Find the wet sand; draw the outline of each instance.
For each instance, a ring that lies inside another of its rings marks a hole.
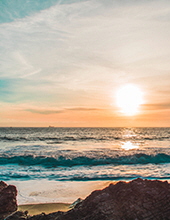
[[[45,203],[41,204],[31,204],[23,205],[19,205],[18,210],[21,211],[28,211],[28,214],[31,215],[41,214],[43,212],[47,214],[54,212],[61,211],[68,211],[69,209],[70,204],[68,203]]]

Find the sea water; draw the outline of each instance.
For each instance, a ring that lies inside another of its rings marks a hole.
[[[19,203],[50,202],[70,202],[79,197],[85,197],[91,190],[101,188],[111,181],[117,181],[121,180],[125,181],[140,177],[141,178],[168,180],[170,179],[170,128],[59,128],[49,127],[47,128],[0,128],[0,179],[10,184],[15,184],[19,192]]]

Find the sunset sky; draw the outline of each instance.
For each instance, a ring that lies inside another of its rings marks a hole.
[[[170,0],[144,0],[140,1],[134,0],[0,0],[0,7],[0,103],[0,126],[39,126],[84,127],[151,126],[170,126]],[[139,111],[133,115],[123,114],[116,102],[116,94],[119,89],[129,84],[134,85],[141,91],[144,100],[139,107]]]

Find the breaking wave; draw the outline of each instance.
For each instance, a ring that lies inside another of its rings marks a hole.
[[[38,141],[45,142],[57,142],[61,143],[62,142],[75,141],[79,142],[84,141],[106,141],[123,140],[121,141],[130,140],[139,140],[137,141],[144,140],[160,140],[158,141],[168,140],[170,137],[125,137],[119,137],[115,136],[109,137],[86,137],[88,136],[82,137],[75,137],[71,136],[59,137],[28,137],[30,138],[22,137],[18,137],[2,136],[1,138],[0,136],[0,141],[7,142],[30,142],[34,141],[34,142]]]
[[[60,156],[56,158],[55,157],[35,156],[30,155],[24,156],[1,156],[0,159],[0,165],[14,164],[28,166],[37,166],[52,167],[56,167],[60,166],[65,167],[82,166],[86,166],[109,165],[109,164],[116,165],[122,165],[147,164],[151,163],[155,164],[170,163],[170,155],[168,154],[161,153],[154,155],[149,155],[141,153],[137,154],[111,157],[95,157],[79,156],[71,158],[64,156]]]

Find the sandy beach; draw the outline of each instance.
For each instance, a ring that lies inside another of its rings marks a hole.
[[[18,211],[28,211],[29,215],[34,215],[44,213],[48,214],[53,212],[62,211],[67,211],[71,208],[68,207],[73,203],[79,198],[85,199],[92,191],[102,189],[109,185],[112,182],[108,181],[102,181],[68,182],[64,182],[50,181],[44,180],[40,182],[38,181],[28,181],[26,182],[16,181],[12,184],[16,184],[19,190],[18,195]]]
[[[48,214],[53,212],[62,211],[68,211],[69,209],[70,204],[68,203],[44,203],[42,204],[33,204],[21,205],[18,207],[18,211],[28,211],[29,215],[34,215],[42,213],[44,213]]]
[[[29,181],[9,181],[6,183],[16,186],[18,190],[17,201],[19,206],[23,205],[36,204],[71,204],[79,198],[85,199],[92,191],[105,188],[107,186],[112,182],[110,181],[58,181],[40,180],[42,181],[35,180],[31,180]]]

